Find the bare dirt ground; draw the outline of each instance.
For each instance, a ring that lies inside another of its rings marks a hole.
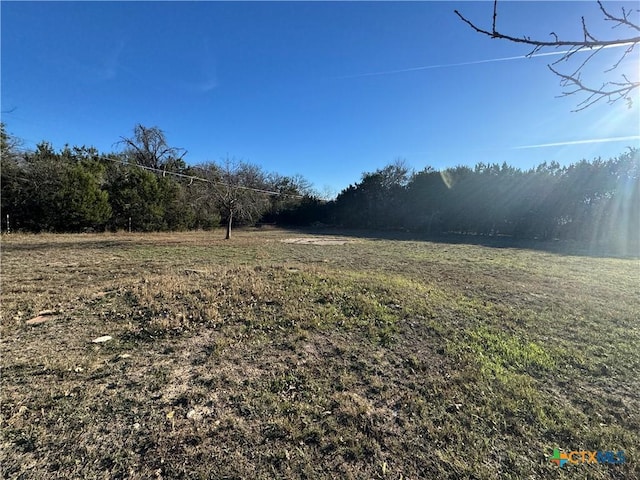
[[[282,240],[282,242],[287,243],[293,244],[316,245],[344,245],[348,243],[351,243],[355,240],[351,239],[343,238],[309,237],[299,237],[295,238],[287,238]]]

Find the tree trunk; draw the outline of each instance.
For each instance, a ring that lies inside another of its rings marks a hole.
[[[225,239],[227,239],[227,240],[231,238],[231,231],[232,223],[233,213],[231,210],[229,213],[227,226],[226,231],[226,235]]]

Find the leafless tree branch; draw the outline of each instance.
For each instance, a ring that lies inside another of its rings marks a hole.
[[[531,57],[544,48],[568,48],[559,59],[548,65],[549,69],[560,78],[561,87],[575,87],[563,92],[561,96],[565,96],[577,94],[587,94],[586,98],[578,104],[576,111],[582,110],[602,100],[612,104],[620,100],[625,100],[630,108],[632,104],[633,92],[640,87],[640,82],[636,80],[630,80],[625,74],[620,75],[624,81],[606,81],[599,87],[595,87],[581,80],[581,74],[590,61],[605,48],[616,46],[627,46],[624,52],[611,68],[607,69],[604,73],[610,73],[619,67],[621,63],[633,50],[640,41],[640,36],[635,35],[610,39],[597,39],[589,30],[583,16],[581,19],[583,40],[573,40],[561,39],[555,32],[551,32],[552,40],[533,39],[527,36],[520,37],[500,32],[497,28],[497,7],[498,1],[494,0],[492,24],[491,31],[479,26],[461,14],[458,10],[454,10],[455,14],[475,31],[489,37],[532,46],[533,50],[525,56]],[[596,0],[605,21],[615,22],[613,28],[620,27],[626,27],[636,31],[640,31],[640,25],[635,21],[631,19],[631,13],[640,11],[636,10],[629,11],[622,7],[620,16],[615,15],[606,9],[600,0]],[[570,74],[563,73],[552,67],[562,62],[567,62],[576,54],[585,50],[594,51]]]
[[[621,25],[625,25],[640,32],[640,25],[634,23],[629,20],[629,12],[626,11],[623,5],[621,8],[623,14],[622,18],[613,16],[612,14],[605,9],[601,1],[602,0],[597,0],[600,9],[604,15],[606,21],[613,21],[618,23],[614,27],[614,28]]]
[[[157,169],[170,169],[182,161],[187,152],[185,149],[169,146],[163,131],[157,127],[146,127],[139,124],[134,127],[134,133],[133,137],[122,137],[118,143],[124,146],[125,150],[136,164]]]

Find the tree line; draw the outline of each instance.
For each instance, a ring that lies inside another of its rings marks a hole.
[[[428,237],[447,235],[501,236],[522,239],[551,240],[573,240],[601,249],[636,255],[640,254],[640,150],[630,148],[627,152],[609,160],[597,159],[561,166],[558,162],[543,163],[534,168],[523,170],[507,165],[477,163],[475,167],[459,166],[439,171],[429,167],[417,172],[412,171],[402,162],[396,162],[375,171],[364,173],[360,181],[347,187],[330,203],[311,198],[302,199],[295,207],[279,212],[278,221],[293,225],[325,224],[346,228],[385,230],[393,229],[420,233]]]
[[[7,133],[3,124],[2,129],[1,174],[3,229],[30,231],[72,232],[112,230],[157,231],[211,229],[225,223],[230,237],[231,221],[236,225],[256,224],[265,215],[277,216],[281,210],[292,207],[298,199],[310,193],[310,183],[300,176],[289,177],[263,171],[259,166],[233,159],[190,166],[183,160],[184,150],[168,146],[164,133],[156,127],[135,126],[133,137],[122,139],[123,151],[115,153],[101,153],[92,147],[66,146],[56,152],[48,142],[40,142],[33,151],[21,151],[19,141]]]
[[[552,161],[524,171],[508,165],[478,163],[475,167],[459,166],[439,171],[430,167],[414,172],[399,160],[373,172],[365,172],[359,182],[348,186],[333,201],[322,200],[314,193],[310,183],[300,176],[290,177],[265,172],[257,165],[229,160],[190,166],[183,161],[185,150],[169,147],[161,129],[137,125],[131,138],[122,138],[123,152],[102,154],[92,147],[67,147],[56,152],[47,142],[40,143],[34,151],[26,152],[17,147],[18,142],[2,128],[2,214],[9,215],[11,227],[16,230],[39,231],[135,230],[141,231],[209,229],[226,224],[229,237],[232,225],[249,225],[262,222],[293,226],[326,225],[348,228],[408,230],[430,236],[453,234],[515,237],[526,239],[571,239],[633,253],[640,252],[640,152],[632,148],[615,158],[584,160],[565,166]]]
[[[640,154],[638,149],[630,149],[625,153],[609,160],[597,159],[561,166],[556,162],[544,163],[526,171],[508,165],[478,163],[475,167],[461,166],[438,171],[430,167],[412,173],[401,161],[373,172],[363,174],[361,181],[344,189],[332,203],[323,206],[318,221],[348,227],[372,229],[402,229],[432,235],[456,234],[498,236],[543,240],[564,239],[582,241],[620,251],[640,253]]]

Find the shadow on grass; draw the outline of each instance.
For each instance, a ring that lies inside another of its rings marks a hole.
[[[336,227],[305,227],[295,228],[290,229],[309,235],[325,235],[364,238],[374,240],[417,241],[457,245],[462,244],[501,249],[501,248],[531,250],[570,256],[585,256],[603,258],[640,258],[640,246],[625,248],[617,248],[601,245],[592,245],[588,242],[581,242],[570,240],[548,240],[520,239],[509,236],[498,235],[498,236],[470,234],[460,234],[430,235],[425,233],[396,230],[371,230],[347,229]]]
[[[531,250],[569,256],[585,256],[601,258],[617,258],[636,259],[640,258],[640,245],[623,248],[615,248],[610,246],[570,240],[545,240],[523,239],[500,235],[455,234],[431,235],[424,233],[399,230],[374,230],[333,227],[283,227],[281,229],[306,235],[337,236],[375,240],[416,241],[458,245],[472,245],[500,249],[514,249]],[[92,234],[92,238],[82,238],[83,234],[74,234],[74,241],[68,241],[46,238],[39,238],[36,233],[23,243],[8,241],[6,235],[2,236],[2,249],[6,251],[41,251],[53,249],[101,249],[128,248],[141,244],[141,238],[145,238],[145,234],[141,233],[128,238],[124,237],[119,238],[107,237],[101,239]],[[178,245],[190,246],[185,239],[164,238],[157,239],[157,243],[167,246]],[[269,230],[246,228],[235,229],[242,232],[260,232]],[[209,240],[222,240],[213,233]],[[169,238],[173,232],[164,232]],[[274,230],[281,230],[278,226]]]
[[[119,240],[115,241],[110,239],[100,240],[72,241],[68,242],[62,241],[50,241],[17,243],[11,242],[3,242],[2,249],[6,251],[29,251],[29,252],[45,250],[58,249],[62,250],[67,249],[88,249],[86,250],[99,249],[126,248],[135,244],[135,240]]]

